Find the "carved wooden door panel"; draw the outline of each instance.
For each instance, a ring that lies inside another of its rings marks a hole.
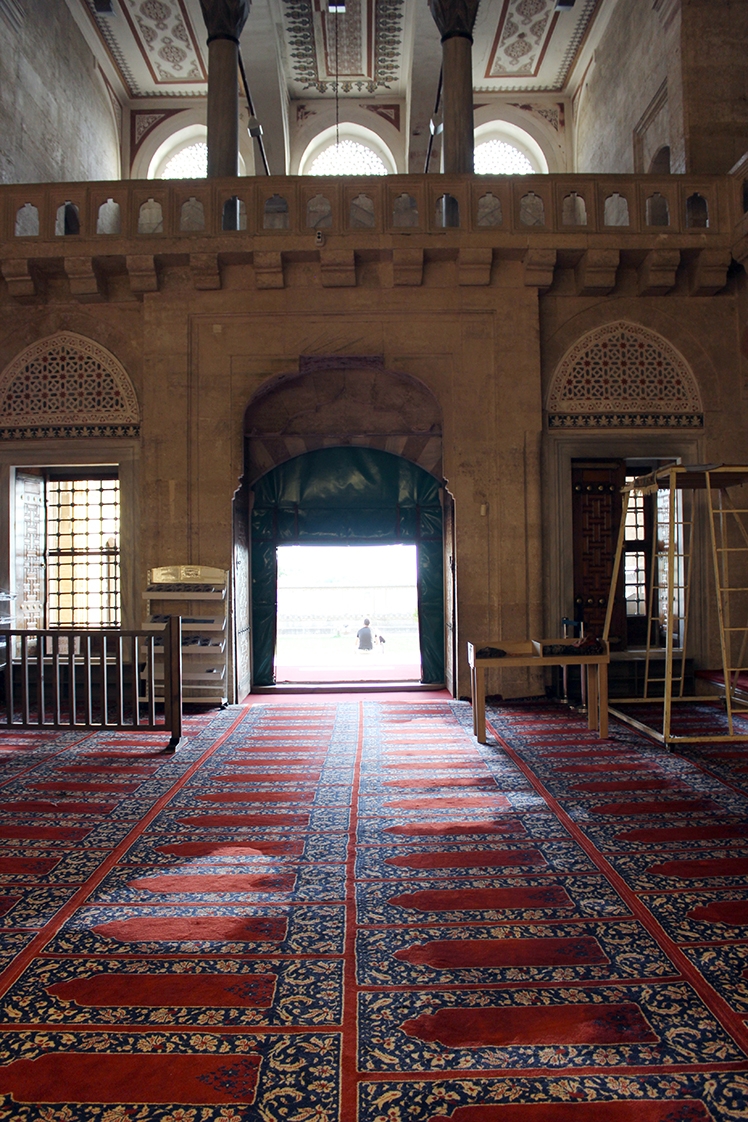
[[[625,460],[574,460],[572,464],[572,491],[574,554],[574,596],[575,620],[584,619],[586,634],[598,637],[602,634],[606,613],[622,509],[621,488],[625,481]],[[626,648],[626,617],[621,573],[617,590],[610,635],[613,651]]]
[[[45,628],[46,577],[45,560],[46,534],[45,509],[45,481],[41,475],[28,472],[16,471],[15,552],[15,626],[24,629]]]
[[[250,608],[249,595],[250,587],[249,554],[248,499],[247,490],[243,486],[236,495],[233,506],[234,556],[232,577],[233,591],[234,661],[234,684],[236,695],[234,700],[238,703],[246,697],[251,688],[250,665]]]

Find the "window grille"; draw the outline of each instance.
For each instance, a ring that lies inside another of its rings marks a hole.
[[[46,491],[47,626],[52,627],[119,627],[121,618],[120,559],[120,501],[119,480],[110,478],[48,479]]]

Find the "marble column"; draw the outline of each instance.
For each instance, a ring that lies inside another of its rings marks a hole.
[[[208,34],[209,66],[207,119],[208,141],[208,177],[236,176],[238,172],[239,132],[239,103],[238,99],[239,81],[238,54],[239,38],[248,17],[251,0],[200,0],[203,15]]]
[[[448,173],[473,172],[473,127],[472,32],[480,0],[429,0],[430,9],[441,35],[443,58],[442,111],[443,125],[443,172]]]

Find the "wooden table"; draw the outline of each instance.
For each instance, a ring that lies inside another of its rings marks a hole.
[[[471,677],[474,734],[480,743],[486,743],[485,702],[485,670],[494,668],[508,670],[520,667],[566,666],[586,666],[587,682],[588,727],[597,731],[602,739],[608,736],[608,680],[609,646],[603,641],[604,654],[542,655],[543,648],[550,645],[572,647],[574,639],[540,639],[542,640],[501,641],[488,644],[468,642],[467,648]],[[477,650],[489,645],[506,651],[506,656],[499,658],[477,658]]]

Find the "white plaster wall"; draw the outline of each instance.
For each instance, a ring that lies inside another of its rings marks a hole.
[[[63,0],[23,0],[19,29],[7,19],[0,18],[0,183],[20,183],[117,179],[120,175],[120,148],[113,109],[96,62]]]
[[[660,17],[651,4],[635,0],[619,0],[578,92],[573,101],[576,149],[575,167],[578,172],[611,173],[634,173],[633,131],[668,75],[667,39]],[[677,147],[674,138],[670,138],[671,147]]]

